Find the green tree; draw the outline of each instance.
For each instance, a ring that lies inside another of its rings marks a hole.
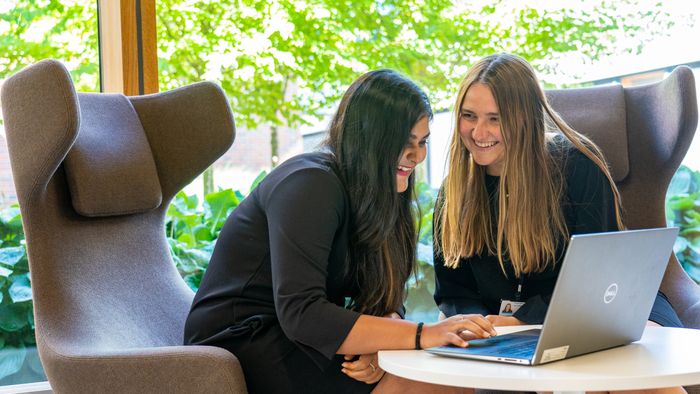
[[[444,109],[469,64],[477,58],[498,51],[514,52],[526,58],[542,71],[546,69],[549,60],[572,54],[594,58],[618,49],[614,45],[618,38],[636,37],[628,49],[635,49],[647,38],[666,29],[671,22],[658,5],[631,15],[627,8],[634,3],[630,1],[617,2],[614,6],[603,2],[587,10],[568,9],[565,2],[560,8],[543,11],[525,6],[513,7],[513,2],[498,1],[482,8],[463,1],[458,5],[440,0],[273,0],[264,2],[248,0],[206,0],[195,2],[180,0],[160,0],[158,4],[158,37],[161,86],[166,89],[204,79],[217,80],[230,97],[237,124],[250,129],[265,127],[275,136],[279,126],[295,127],[321,117],[353,79],[366,70],[387,67],[405,73],[426,88],[438,109]],[[272,157],[276,156],[276,139],[272,138]]]
[[[611,4],[603,1],[585,10],[567,8],[567,3],[548,9],[516,5],[511,1],[494,1],[483,7],[469,1],[451,3],[439,0],[352,0],[274,0],[263,2],[256,0],[159,0],[157,4],[160,87],[165,90],[206,79],[218,81],[231,99],[238,126],[250,129],[268,128],[271,134],[271,165],[276,165],[278,128],[295,127],[321,118],[352,80],[367,70],[385,67],[395,69],[418,81],[429,93],[438,110],[446,108],[460,78],[475,59],[494,52],[505,51],[519,54],[531,61],[540,71],[551,71],[552,60],[571,55],[592,59],[619,49],[616,43],[623,37],[629,50],[636,48],[646,39],[665,31],[672,22],[659,5],[638,0],[625,0]],[[93,0],[14,0],[0,6],[0,79],[48,56],[66,62],[79,90],[98,90],[97,6]],[[213,175],[209,171],[205,177],[205,194],[213,190]],[[629,45],[628,37],[637,37]]]
[[[69,70],[78,90],[85,91],[99,91],[98,31],[97,26],[97,8],[95,0],[38,0],[13,0],[8,2],[0,2],[0,67],[0,81],[27,66],[47,58],[59,59],[64,62]]]

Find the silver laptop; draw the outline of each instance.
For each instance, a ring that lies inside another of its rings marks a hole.
[[[447,356],[529,365],[537,365],[631,343],[640,339],[650,313],[678,232],[678,228],[662,228],[579,235],[572,236],[566,252],[545,320],[541,330],[528,330],[485,339],[471,340],[467,348],[447,346],[425,349],[430,353]]]

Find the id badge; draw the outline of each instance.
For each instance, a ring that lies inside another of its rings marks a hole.
[[[523,302],[508,300],[502,300],[499,310],[499,316],[511,316],[520,309],[521,306],[525,304]]]

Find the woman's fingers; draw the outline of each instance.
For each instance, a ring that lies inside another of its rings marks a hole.
[[[360,359],[357,360],[352,362],[345,362],[341,364],[343,368],[347,369],[351,371],[360,371],[369,368],[369,363],[364,360]]]
[[[492,336],[489,332],[485,330],[480,326],[472,321],[468,320],[463,320],[458,323],[455,327],[455,332],[460,332],[464,330],[468,330],[480,338],[487,338]]]
[[[380,380],[383,376],[385,372],[380,368],[372,363],[366,369],[360,370],[351,370],[344,368],[342,370],[346,375],[356,380],[364,382],[370,384],[375,383]]]
[[[362,381],[366,381],[376,372],[371,369],[372,368],[368,368],[361,370],[351,370],[344,368],[342,370],[345,374],[354,379]]]
[[[468,346],[468,342],[460,337],[460,335],[453,333],[448,333],[448,336],[447,336],[449,343],[455,346],[462,347],[466,347]]]
[[[370,368],[370,363],[374,360],[374,355],[362,355],[354,361],[347,361],[341,364],[342,367],[351,371],[359,371],[364,370]]]
[[[458,325],[467,329],[477,335],[483,337],[487,337],[496,336],[497,334],[491,322],[490,323],[487,319],[480,315],[457,315],[454,317],[458,317]]]
[[[347,361],[342,364],[342,372],[354,379],[369,384],[378,382],[383,376],[385,372],[378,366],[378,362],[376,354],[368,354],[364,355],[360,355],[355,361]],[[346,357],[346,360],[350,360],[354,358],[351,356],[350,358]]]
[[[464,330],[459,332],[458,333],[458,334],[463,340],[468,341],[475,339],[479,339],[482,338],[478,336],[472,332],[468,330]]]

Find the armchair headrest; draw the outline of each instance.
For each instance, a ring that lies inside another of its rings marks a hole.
[[[80,109],[80,123],[78,135],[64,162],[73,208],[83,216],[109,216],[143,212],[159,207],[162,201],[161,189],[154,160],[146,134],[131,103],[124,95],[117,94],[78,93],[78,98]]]
[[[144,212],[160,206],[162,198],[160,185],[153,154],[138,115],[128,98],[122,95],[108,94],[76,93],[69,73],[60,62],[48,59],[28,67],[6,80],[2,89],[2,100],[6,134],[15,184],[20,204],[30,203],[37,194],[41,194],[63,162],[73,206],[78,213],[87,216],[104,216]]]

